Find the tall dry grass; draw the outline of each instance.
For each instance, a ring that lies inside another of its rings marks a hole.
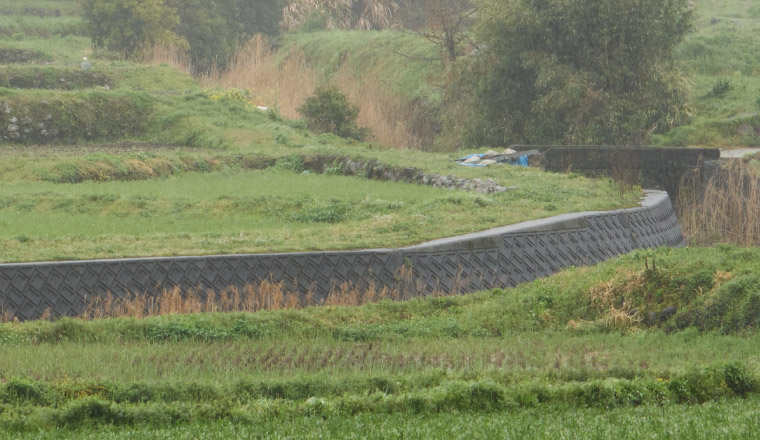
[[[278,56],[265,37],[258,35],[237,51],[226,71],[212,71],[200,77],[204,86],[209,87],[246,89],[257,105],[276,108],[283,117],[294,119],[301,118],[297,110],[314,91],[319,82],[317,73],[302,51],[293,48],[283,60]],[[429,109],[404,99],[394,92],[389,84],[377,75],[369,74],[357,76],[352,67],[350,58],[346,57],[342,65],[328,82],[348,96],[349,102],[359,107],[358,126],[371,128],[373,140],[388,147],[403,149],[426,149],[432,144],[436,129]],[[185,73],[192,73],[192,66],[188,57],[177,47],[156,45],[145,60],[152,64],[167,64]]]
[[[740,160],[734,160],[713,174],[706,182],[702,181],[699,171],[690,172],[682,179],[678,196],[681,226],[687,240],[696,244],[709,244],[717,242],[726,242],[746,246],[760,245],[760,171]]]
[[[348,96],[349,102],[359,106],[360,111],[357,120],[357,125],[361,127],[369,127],[372,131],[373,137],[378,143],[396,148],[419,149],[425,149],[432,141],[432,134],[426,133],[417,133],[417,128],[410,125],[423,118],[415,117],[413,104],[403,99],[391,90],[390,86],[377,75],[373,74],[365,75],[357,78],[350,64],[350,58],[346,57],[345,61],[333,78],[332,83]]]
[[[114,296],[109,292],[104,296],[91,299],[79,317],[85,319],[97,319],[119,317],[132,317],[139,318],[177,314],[187,314],[236,311],[245,312],[255,312],[265,310],[297,309],[314,306],[356,306],[387,299],[397,301],[407,300],[420,296],[443,296],[461,294],[461,280],[457,279],[451,292],[434,291],[425,293],[422,285],[413,279],[412,267],[402,266],[396,273],[397,282],[392,286],[377,287],[373,282],[366,283],[366,287],[361,288],[349,282],[334,285],[324,298],[317,299],[314,292],[310,290],[304,294],[287,290],[283,281],[264,280],[246,285],[241,289],[231,285],[219,292],[209,289],[204,291],[198,288],[183,290],[177,286],[162,291],[156,295],[134,294],[129,292],[123,297]],[[4,319],[13,320],[12,315],[8,314]],[[47,313],[45,317],[39,319],[49,319],[51,314]]]
[[[175,45],[168,45],[160,43],[156,43],[153,47],[149,49],[144,58],[145,62],[151,65],[158,65],[165,64],[179,71],[188,75],[192,75],[194,71],[190,57],[186,51]]]
[[[257,102],[269,107],[276,107],[282,116],[289,118],[299,118],[297,108],[301,106],[305,98],[313,93],[317,83],[317,72],[311,67],[302,51],[292,50],[284,60],[279,60],[265,37],[257,35],[237,52],[226,71],[213,73],[203,79],[205,85],[214,87],[247,89]]]
[[[638,155],[623,148],[620,148],[611,155],[610,162],[610,175],[617,189],[618,196],[621,200],[626,198],[626,196],[637,190],[636,183],[638,176],[638,171],[640,167],[640,160]]]

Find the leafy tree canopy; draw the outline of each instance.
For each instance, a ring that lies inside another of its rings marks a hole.
[[[688,114],[685,104],[685,81],[675,63],[674,48],[691,29],[693,12],[685,0],[480,0],[476,33],[480,48],[460,73],[455,89],[472,92],[477,110],[475,118],[463,131],[469,143],[499,145],[514,143],[614,144],[629,145],[643,143],[651,133],[666,130],[684,121]]]
[[[91,38],[95,47],[108,49],[122,54],[127,58],[139,58],[155,44],[168,45],[187,50],[196,70],[206,71],[213,67],[224,67],[239,46],[256,34],[275,35],[279,30],[279,23],[282,17],[282,0],[80,0]]]
[[[179,23],[179,19],[176,8],[169,6],[162,0],[80,0],[83,15],[86,21],[89,33],[95,47],[108,49],[121,54],[127,58],[135,57],[156,43],[178,45],[185,48],[188,42],[173,31]]]

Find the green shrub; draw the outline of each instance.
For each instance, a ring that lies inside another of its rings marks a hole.
[[[713,85],[711,91],[707,95],[707,97],[711,97],[718,98],[724,97],[727,93],[733,89],[733,87],[728,79],[720,79]]]
[[[176,31],[189,45],[189,55],[196,72],[207,72],[214,69],[223,69],[234,55],[235,51],[256,34],[272,36],[279,34],[278,22],[281,22],[283,2],[279,0],[164,0],[175,4],[180,19]]]
[[[747,393],[757,391],[758,386],[757,382],[747,370],[744,366],[737,364],[727,364],[723,370],[723,377],[726,384],[733,392],[742,397],[746,395]]]
[[[11,48],[0,48],[0,60],[2,60],[3,64],[12,64],[29,63],[33,61],[48,60],[51,58],[41,52],[30,50]]]
[[[683,123],[688,116],[686,83],[674,62],[674,50],[691,29],[693,13],[686,0],[659,2],[657,7],[643,7],[639,0],[608,0],[589,2],[554,0],[487,0],[480,3],[475,34],[480,51],[455,67],[447,92],[447,128],[460,131],[468,145],[508,145],[512,143],[545,144],[593,144],[634,145],[646,141],[652,130],[665,131]]]
[[[332,133],[345,138],[352,138],[358,140],[364,140],[369,134],[369,130],[365,128],[357,128],[356,121],[359,111],[358,107],[349,103],[347,97],[335,87],[317,87],[314,96],[307,98],[304,104],[296,110],[307,120],[308,127],[312,130],[321,133]]]
[[[319,206],[305,209],[292,215],[291,220],[296,222],[307,223],[337,223],[343,221],[347,216],[349,212],[349,206],[341,202],[336,202],[326,206]]]
[[[305,169],[305,165],[303,160],[300,156],[296,155],[291,155],[293,156],[288,156],[278,159],[275,165],[276,169],[292,171],[296,173],[302,173]]]
[[[49,388],[46,384],[30,380],[19,378],[11,378],[2,389],[2,401],[13,404],[26,403],[30,403],[36,405],[49,405],[51,401]]]

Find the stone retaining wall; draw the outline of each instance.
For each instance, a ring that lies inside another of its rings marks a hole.
[[[512,286],[554,273],[568,266],[593,264],[639,248],[684,245],[684,240],[667,193],[651,190],[638,208],[606,212],[590,212],[561,215],[452,238],[437,240],[406,248],[332,252],[155,258],[4,264],[0,265],[0,308],[22,319],[35,319],[49,309],[53,316],[81,314],[89,298],[108,293],[121,297],[128,292],[151,295],[171,287],[212,289],[219,291],[229,286],[241,287],[262,280],[284,281],[288,290],[305,294],[311,290],[318,301],[338,285],[347,282],[361,288],[369,284],[405,289],[405,296],[426,295],[436,291],[465,293],[491,288]]]
[[[303,156],[304,167],[310,171],[322,174],[332,172],[343,175],[360,176],[370,179],[411,183],[431,186],[451,190],[461,190],[470,191],[487,194],[504,192],[514,188],[500,186],[493,179],[461,178],[451,174],[447,175],[426,172],[417,168],[409,167],[397,167],[384,164],[374,159],[355,159],[345,156]]]

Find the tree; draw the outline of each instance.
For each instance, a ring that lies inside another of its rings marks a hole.
[[[693,11],[688,7],[687,0],[481,0],[476,31],[481,50],[463,67],[457,81],[452,88],[460,93],[464,89],[474,95],[474,109],[478,115],[468,121],[465,137],[473,144],[505,145],[513,143],[554,144],[612,144],[629,145],[643,143],[654,132],[666,130],[684,121],[687,116],[685,80],[675,64],[674,48],[691,29]]]
[[[224,68],[237,49],[256,34],[260,33],[271,36],[277,34],[282,14],[282,0],[80,0],[84,17],[94,46],[98,48],[107,48],[122,54],[126,58],[139,58],[156,44],[175,47],[188,52],[195,70],[205,72],[214,67]]]
[[[207,72],[215,68],[223,69],[234,55],[235,51],[257,33],[272,36],[277,34],[279,30],[278,24],[282,16],[282,4],[280,0],[165,0],[175,5],[179,15],[179,22],[176,32],[189,42],[189,55],[196,72]]]
[[[458,56],[462,54],[462,43],[470,40],[469,31],[477,10],[469,0],[422,0],[422,9],[425,13],[426,25],[416,32],[443,49],[449,62],[454,63]]]
[[[81,0],[82,10],[93,44],[97,48],[105,48],[120,53],[126,58],[136,58],[141,56],[144,50],[156,44],[176,45],[180,47],[187,47],[187,42],[173,31],[179,21],[176,9],[169,6],[162,0]]]

